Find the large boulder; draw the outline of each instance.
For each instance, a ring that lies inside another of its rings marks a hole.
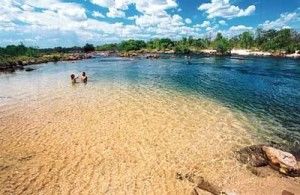
[[[271,167],[275,168],[276,169],[280,172],[284,174],[291,175],[298,175],[299,173],[299,168],[297,164],[297,161],[294,155],[290,153],[271,147],[267,146],[263,146],[262,149],[264,152],[266,156]]]

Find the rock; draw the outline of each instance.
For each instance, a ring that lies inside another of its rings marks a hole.
[[[294,195],[294,193],[284,190],[282,191],[282,195]]]
[[[200,187],[195,187],[192,192],[191,194],[194,195],[214,195],[211,193],[206,191],[199,188]]]
[[[29,72],[34,70],[36,69],[30,68],[25,68],[25,71]]]
[[[196,186],[193,191],[192,193],[196,194],[194,195],[200,194],[204,194],[198,192],[208,192],[205,194],[209,194],[218,195],[222,193],[221,189],[219,187],[212,184],[204,179],[203,177],[195,175],[194,173],[180,174],[182,173],[176,173],[176,178],[180,180],[184,180],[185,179],[192,183],[194,183]]]
[[[268,161],[263,150],[262,149],[263,145],[251,145],[253,146],[248,146],[236,152],[236,157],[241,163],[250,165],[251,166],[256,167],[260,167],[268,165]]]
[[[292,175],[292,176],[300,172],[297,163],[296,159],[291,153],[285,152],[281,150],[272,147],[264,146],[263,145],[262,149],[265,153],[268,159],[268,161],[271,167],[274,168],[280,172],[287,175]]]
[[[221,189],[219,187],[212,184],[207,181],[206,182],[203,178],[202,181],[198,181],[197,186],[199,188],[206,191],[211,193],[212,194],[217,195],[221,194]]]
[[[24,70],[24,67],[22,65],[18,65],[14,67],[16,68],[14,69],[19,70]]]
[[[146,57],[146,59],[158,59],[160,57],[159,54],[148,54],[144,57]]]

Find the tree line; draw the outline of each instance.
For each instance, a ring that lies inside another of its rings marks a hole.
[[[187,53],[197,51],[203,49],[214,49],[223,54],[229,53],[232,48],[253,49],[262,51],[279,52],[293,53],[296,51],[300,50],[300,33],[292,29],[285,29],[279,30],[271,29],[269,30],[257,29],[255,33],[251,32],[244,32],[234,37],[228,38],[219,33],[213,38],[208,37],[204,38],[185,37],[180,40],[172,40],[168,38],[153,39],[148,41],[138,40],[127,40],[117,43],[104,44],[96,47],[92,44],[87,44],[82,47],[71,47],[67,48],[63,47],[58,47],[46,49],[42,49],[31,47],[27,47],[22,44],[18,45],[10,45],[0,48],[0,56],[27,56],[34,57],[41,54],[62,53],[80,52],[103,51],[108,51],[125,52],[142,50],[153,51],[165,51],[172,50],[178,53]]]
[[[229,52],[233,48],[249,49],[253,49],[262,51],[279,52],[293,53],[298,50],[300,50],[300,33],[292,29],[285,29],[279,30],[271,29],[269,30],[257,29],[255,33],[249,31],[245,32],[233,37],[229,38],[225,37],[219,32],[214,39],[208,37],[202,38],[185,37],[180,40],[175,41],[168,38],[154,39],[146,42],[141,40],[127,40],[120,43],[106,44],[96,47],[97,50],[102,51],[135,51],[143,49],[150,50],[155,50],[162,51],[173,50],[178,53],[187,53],[203,49],[214,49],[218,52],[223,54]]]

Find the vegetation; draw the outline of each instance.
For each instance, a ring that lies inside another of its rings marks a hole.
[[[231,50],[229,42],[229,40],[228,40],[224,37],[223,37],[221,33],[218,33],[215,39],[212,43],[213,47],[217,52],[221,54],[225,54],[229,53],[230,49]]]
[[[95,48],[93,44],[89,44],[87,43],[83,48],[84,52],[86,52],[86,53],[95,51]]]
[[[56,62],[62,60],[73,60],[86,58],[89,56],[82,53],[83,52],[87,52],[95,50],[94,46],[90,44],[85,45],[83,48],[79,47],[74,47],[68,48],[58,47],[46,49],[42,49],[31,47],[27,47],[22,44],[16,45],[9,45],[0,49],[0,71],[13,71],[16,69],[22,69],[22,66],[29,64],[36,64],[50,62]],[[78,53],[79,51],[83,54],[79,54],[73,55],[73,53]]]
[[[267,30],[257,29],[255,33],[249,32],[245,32],[239,35],[229,38],[224,37],[220,32],[214,39],[208,38],[195,38],[191,37],[185,38],[185,37],[180,40],[174,41],[168,38],[156,39],[149,40],[147,43],[141,40],[133,40],[123,41],[119,44],[105,44],[97,47],[96,50],[103,51],[118,51],[123,52],[143,50],[154,51],[166,51],[173,50],[177,53],[183,53],[196,52],[202,49],[215,49],[218,53],[223,54],[229,53],[232,48],[238,48],[274,52],[280,52],[293,53],[297,50],[300,50],[300,33],[291,29],[273,30],[275,29]]]
[[[110,44],[106,44],[99,46],[96,47],[96,50],[99,51],[117,51],[118,49],[118,44],[114,43]]]
[[[13,45],[9,45],[4,48],[0,48],[0,54],[2,57],[5,56],[37,56],[39,54],[39,50],[37,48],[29,47],[24,46],[21,42],[21,44],[17,46]]]
[[[146,47],[146,43],[144,41],[140,40],[131,40],[133,39],[126,41],[122,41],[118,46],[118,50],[121,51],[126,51],[126,52],[130,51],[134,51],[139,50]]]
[[[251,32],[245,32],[239,35],[229,38],[225,37],[219,32],[214,39],[210,38],[201,38],[185,37],[180,40],[172,40],[168,38],[153,39],[146,42],[142,40],[127,40],[117,44],[117,43],[106,44],[95,47],[91,44],[87,44],[83,47],[68,47],[70,48],[59,47],[43,49],[32,47],[27,47],[23,44],[15,45],[9,45],[5,47],[0,47],[0,69],[7,66],[24,64],[23,62],[33,61],[37,62],[44,61],[58,61],[66,58],[66,55],[70,53],[76,53],[91,52],[96,50],[101,51],[126,52],[135,51],[160,51],[164,52],[172,50],[177,53],[183,53],[198,52],[204,49],[215,49],[218,53],[223,55],[229,53],[232,48],[239,48],[263,51],[293,53],[296,51],[300,51],[300,33],[291,29],[276,30],[272,29],[269,30],[257,29],[255,33]]]

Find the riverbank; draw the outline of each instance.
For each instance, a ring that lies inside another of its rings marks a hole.
[[[300,51],[298,51],[294,52],[296,53],[288,54],[284,52],[275,52],[257,51],[245,49],[233,49],[230,51],[222,54],[213,49],[205,49],[201,50],[193,50],[187,53],[177,53],[173,50],[162,51],[150,50],[128,51],[130,52],[111,52],[113,51],[108,52],[104,52],[106,56],[115,55],[116,55],[120,57],[139,57],[152,58],[156,59],[160,57],[160,55],[166,54],[181,55],[196,55],[217,56],[252,56],[269,57],[273,57],[292,58],[296,58],[296,59],[300,58]]]
[[[5,56],[0,57],[0,72],[13,72],[17,70],[30,70],[25,68],[28,65],[39,64],[51,62],[66,61],[75,61],[84,59],[88,59],[93,57],[93,54],[81,53],[56,53],[52,54],[43,54],[35,57],[23,56],[12,57],[10,56],[5,57]]]
[[[0,57],[0,72],[13,72],[17,70],[27,70],[25,66],[30,65],[39,64],[51,62],[66,61],[75,61],[79,60],[88,59],[97,56],[103,56],[107,57],[114,56],[129,58],[140,57],[148,59],[157,59],[164,55],[164,56],[168,55],[177,56],[182,55],[186,56],[191,55],[217,56],[249,56],[272,57],[276,57],[289,58],[300,59],[300,52],[298,51],[292,54],[287,54],[276,52],[270,53],[272,52],[255,51],[244,49],[233,49],[229,52],[222,54],[213,49],[205,49],[201,50],[194,50],[187,53],[177,53],[173,50],[160,51],[158,50],[143,50],[123,52],[113,51],[97,51],[89,53],[62,53],[46,54],[35,57],[22,56],[14,57]]]

